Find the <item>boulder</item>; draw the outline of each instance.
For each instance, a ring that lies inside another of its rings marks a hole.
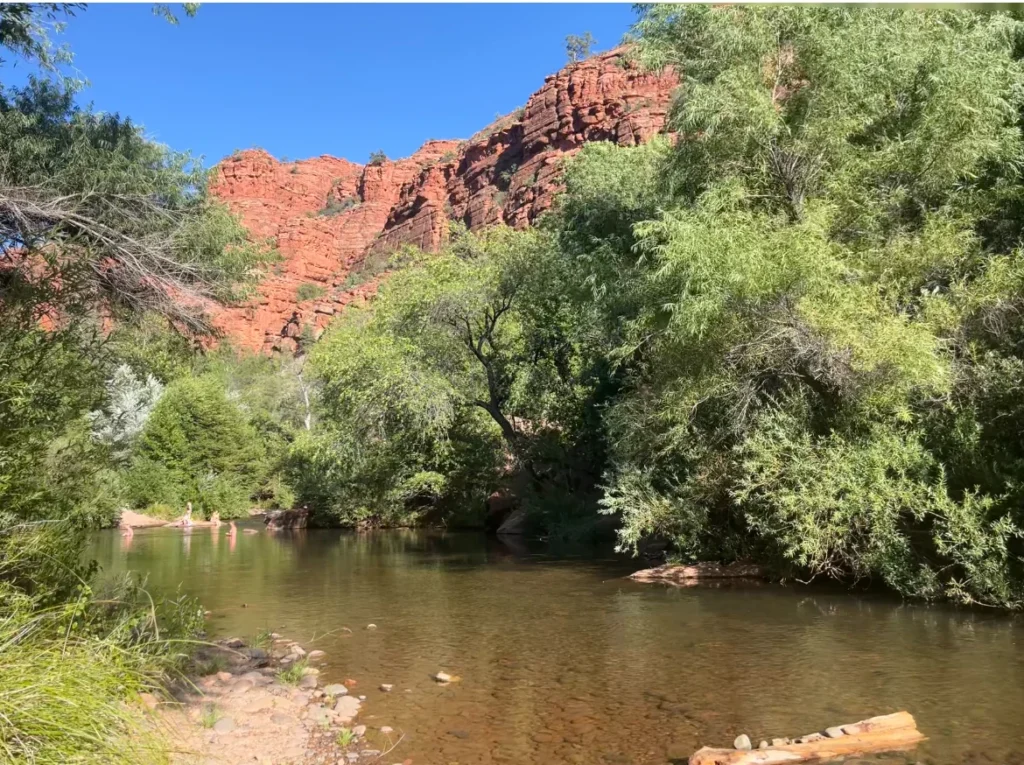
[[[264,522],[268,530],[278,530],[307,528],[310,514],[308,508],[298,508],[300,509],[278,510],[267,513]]]

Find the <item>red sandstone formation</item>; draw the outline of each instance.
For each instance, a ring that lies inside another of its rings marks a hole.
[[[521,110],[500,120],[467,141],[428,141],[410,158],[363,166],[329,156],[282,164],[262,150],[247,150],[226,159],[219,164],[211,191],[239,215],[254,237],[273,238],[283,259],[260,286],[260,296],[243,307],[218,309],[214,321],[237,346],[268,351],[294,348],[304,331],[317,335],[342,306],[371,296],[377,285],[366,257],[373,252],[383,261],[387,252],[407,242],[433,252],[446,241],[449,221],[462,220],[472,229],[502,221],[515,227],[525,227],[551,206],[560,187],[560,160],[586,142],[603,140],[633,146],[662,131],[677,78],[673,72],[649,73],[626,63],[616,50],[570,66],[549,77]]]

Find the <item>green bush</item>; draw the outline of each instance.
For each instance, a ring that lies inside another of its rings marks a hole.
[[[296,301],[301,302],[318,299],[327,294],[327,290],[325,286],[314,283],[304,283],[299,285],[296,291]]]

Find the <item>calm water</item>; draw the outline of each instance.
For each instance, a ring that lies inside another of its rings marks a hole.
[[[474,535],[400,531],[353,534],[329,531],[242,535],[232,542],[222,530],[156,530],[139,530],[129,544],[113,531],[97,537],[94,554],[108,573],[128,569],[148,575],[151,590],[185,589],[213,612],[209,623],[213,636],[249,635],[268,627],[328,653],[324,681],[354,678],[368,699],[361,722],[389,726],[406,735],[390,760],[411,757],[417,765],[564,765],[640,765],[682,762],[702,744],[726,745],[741,731],[754,739],[798,734],[899,709],[911,710],[929,741],[910,754],[855,761],[900,764],[1024,763],[1024,624],[1001,616],[903,605],[897,602],[794,587],[763,586],[681,590],[633,583],[621,577],[637,565],[608,556],[559,556]],[[439,688],[428,677],[439,669],[461,676],[461,682]],[[376,690],[381,683],[395,684],[390,695]]]

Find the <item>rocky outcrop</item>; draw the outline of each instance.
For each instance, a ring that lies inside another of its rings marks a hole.
[[[265,516],[264,522],[268,530],[297,529],[302,529],[307,528],[310,514],[309,510],[304,507],[299,509],[280,510],[272,511]]]
[[[445,243],[451,221],[460,220],[473,229],[499,222],[519,227],[530,224],[551,207],[560,188],[560,161],[589,141],[610,141],[627,146],[641,143],[663,130],[677,77],[671,70],[651,74],[628,63],[617,50],[574,64],[549,77],[522,109],[493,123],[467,141],[429,141],[409,158],[362,165],[328,156],[290,163],[279,162],[262,150],[241,151],[219,163],[210,190],[238,214],[254,237],[274,240],[282,259],[259,287],[259,295],[244,306],[218,309],[214,322],[237,346],[268,351],[297,348],[304,340],[315,338],[342,306],[372,297],[379,273],[386,269],[389,253],[408,243],[433,252]]]

